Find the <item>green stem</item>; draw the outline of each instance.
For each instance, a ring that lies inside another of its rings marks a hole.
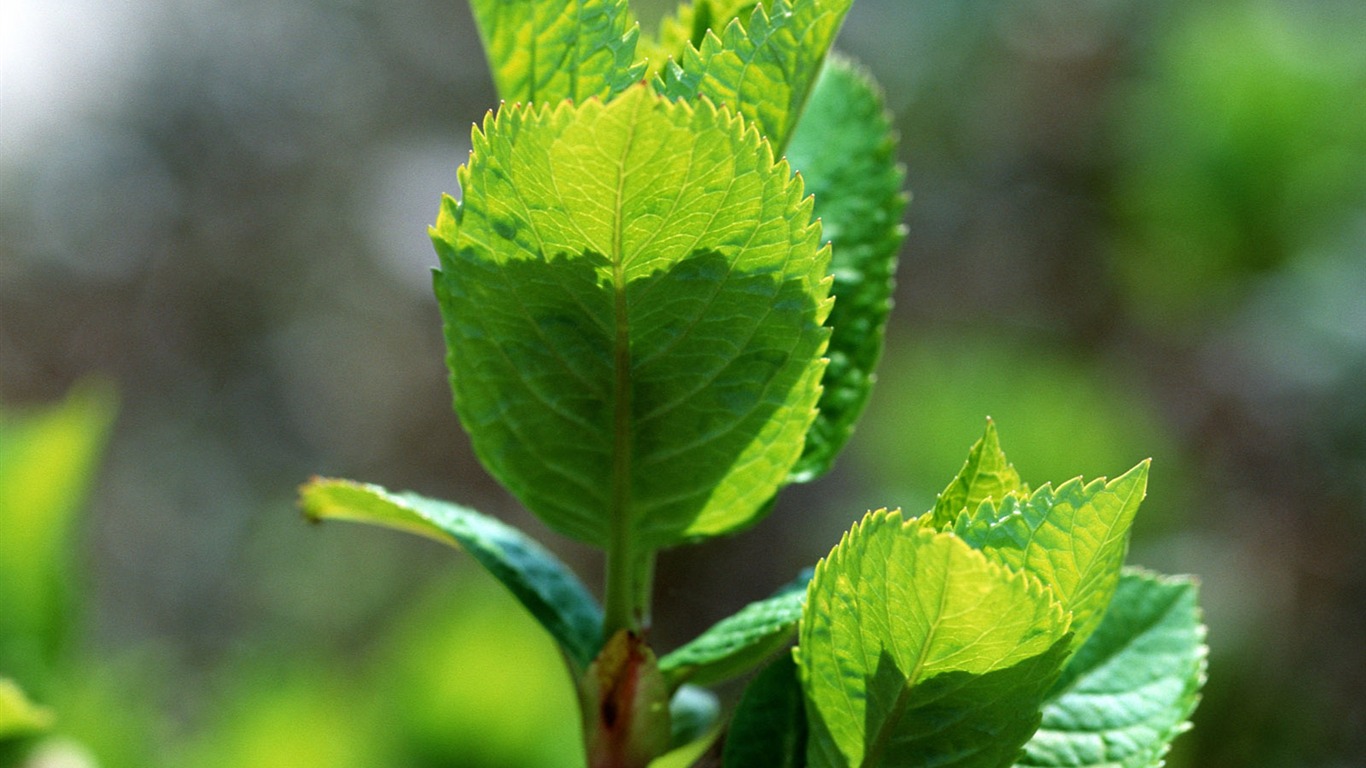
[[[628,305],[623,232],[625,225],[622,203],[624,196],[626,155],[632,141],[625,142],[618,164],[616,187],[612,250],[615,337],[613,347],[613,465],[609,515],[610,531],[607,547],[604,632],[604,639],[610,639],[616,632],[625,629],[643,638],[650,624],[650,607],[655,555],[655,550],[642,546],[636,534],[632,495],[633,457],[633,393],[630,313]]]

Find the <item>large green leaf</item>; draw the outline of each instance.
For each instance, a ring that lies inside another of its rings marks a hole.
[[[808,703],[810,737],[807,760],[813,768],[935,765],[992,768],[1008,765],[1039,724],[1039,707],[1062,667],[1070,640],[1068,616],[1035,576],[1003,567],[954,536],[883,511],[867,515],[817,567],[800,630],[797,660]]]
[[[809,432],[803,456],[793,473],[793,480],[808,481],[826,472],[848,440],[871,392],[876,364],[881,356],[885,327],[890,310],[896,259],[904,233],[900,218],[908,198],[902,190],[904,173],[896,161],[896,140],[878,88],[867,75],[842,58],[832,57],[823,68],[787,149],[787,158],[815,200],[815,214],[832,246],[833,293],[837,299],[828,321],[833,331],[827,353],[830,362],[825,374],[817,419]]]
[[[799,456],[819,392],[829,304],[828,257],[799,181],[743,120],[706,102],[673,102],[637,86],[607,104],[596,101],[536,109],[506,105],[474,135],[470,163],[459,172],[463,201],[446,198],[432,235],[442,264],[435,285],[443,316],[455,406],[484,465],[546,523],[568,535],[609,548],[623,541],[644,551],[735,530],[757,520]]]
[[[1099,624],[1115,590],[1127,550],[1129,530],[1146,491],[1149,462],[1143,462],[1113,481],[1098,480],[1085,484],[1079,477],[1055,488],[1046,485],[1027,497],[1012,494],[997,504],[987,500],[973,512],[963,512],[952,530],[969,543],[1010,568],[1025,570],[1037,576],[1072,615],[1075,647],[1080,646]]]
[[[742,11],[718,34],[707,29],[699,46],[686,45],[680,61],[666,64],[656,85],[669,98],[692,100],[705,95],[715,103],[730,105],[758,125],[776,149],[782,151],[801,113],[815,78],[853,0],[770,0],[757,4],[747,17]]]
[[[753,668],[790,642],[800,619],[805,601],[807,584],[812,576],[808,571],[767,598],[754,602],[714,625],[693,640],[660,659],[660,669],[673,685],[685,680],[702,685],[714,684],[737,676]]]
[[[640,79],[645,67],[634,63],[638,30],[631,20],[627,0],[470,0],[500,97],[508,101],[527,103],[554,103],[567,99],[580,101],[593,97],[607,98]]]
[[[1172,739],[1189,727],[1188,719],[1197,704],[1206,669],[1205,632],[1196,602],[1197,589],[1192,581],[1126,570],[1121,578],[1112,603],[1101,624],[1072,659],[1045,704],[1042,724],[1016,766],[1035,768],[1148,768],[1159,765]]]
[[[975,510],[986,500],[994,499],[1001,504],[1008,496],[1028,490],[1018,473],[1002,451],[994,422],[989,419],[983,437],[974,444],[964,465],[938,498],[931,515],[923,518],[924,522],[937,530],[942,530],[954,524],[963,512]]]
[[[313,520],[347,520],[412,532],[465,550],[510,590],[559,643],[569,658],[582,670],[593,660],[601,646],[602,611],[584,586],[567,567],[535,541],[514,528],[462,506],[409,493],[392,493],[380,487],[346,480],[315,478],[300,489],[302,507]]]
[[[782,654],[757,675],[746,688],[733,715],[724,746],[722,758],[724,768],[803,768],[806,764],[806,720],[803,695],[792,654]]]

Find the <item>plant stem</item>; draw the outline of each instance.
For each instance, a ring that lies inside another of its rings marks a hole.
[[[639,551],[629,543],[619,546],[617,541],[607,551],[605,596],[604,637],[609,638],[619,630],[625,629],[643,637],[650,627],[651,598],[655,561],[655,551]]]

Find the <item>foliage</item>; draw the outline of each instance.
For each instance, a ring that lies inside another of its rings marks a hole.
[[[693,758],[719,735],[715,697],[701,689],[764,668],[745,694],[720,752],[727,766],[751,765],[761,753],[793,766],[1155,765],[1192,710],[1204,671],[1202,638],[1191,585],[1122,572],[1130,527],[1147,486],[1147,462],[1109,482],[1076,480],[1030,489],[1006,460],[992,425],[932,510],[917,518],[883,510],[867,514],[813,571],[666,654],[651,647],[653,561],[660,550],[740,531],[765,516],[781,488],[827,471],[863,409],[881,347],[905,196],[880,95],[865,73],[827,52],[851,3],[841,0],[692,3],[643,43],[624,0],[476,2],[475,13],[504,104],[473,131],[471,159],[458,172],[461,198],[445,197],[431,234],[441,264],[433,280],[443,321],[454,407],[484,466],[548,526],[606,552],[604,603],[601,608],[570,570],[527,536],[472,509],[357,482],[317,478],[301,488],[302,506],[313,519],[346,519],[412,531],[465,549],[516,596],[560,645],[577,686],[587,762],[595,768],[645,766],[672,749]],[[675,58],[650,63],[639,54],[671,50]],[[1121,673],[1105,663],[1113,655],[1127,660]]]
[[[72,583],[72,556],[79,513],[113,419],[115,399],[107,386],[90,383],[73,390],[61,404],[31,411],[0,411],[0,762],[43,746],[34,742],[58,725],[57,713],[41,702],[50,701],[67,649]]]

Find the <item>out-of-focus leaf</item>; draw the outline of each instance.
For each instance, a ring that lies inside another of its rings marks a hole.
[[[115,397],[110,387],[92,383],[75,388],[60,405],[28,412],[0,410],[0,669],[13,675],[20,670],[43,675],[63,636],[67,611],[68,588],[72,575],[73,534],[78,512],[85,498],[115,414]]]
[[[716,695],[709,690],[698,686],[684,684],[677,689],[670,700],[671,747],[675,749],[693,744],[700,740],[705,740],[709,743],[721,713],[720,702]]]
[[[465,550],[504,584],[552,635],[580,670],[586,668],[601,648],[602,611],[583,584],[561,561],[525,534],[497,520],[461,506],[408,493],[392,493],[380,487],[346,480],[316,478],[300,488],[301,504],[307,515],[316,520],[347,520],[383,526],[421,535]]]
[[[800,619],[811,574],[809,570],[767,598],[751,603],[733,615],[722,620],[688,643],[661,658],[660,669],[673,685],[686,680],[702,685],[709,685],[733,678],[750,670],[790,642]]]
[[[814,214],[822,223],[822,232],[832,246],[833,295],[837,298],[828,322],[832,329],[818,417],[807,435],[803,457],[793,472],[793,481],[811,480],[827,471],[848,440],[872,390],[875,366],[881,357],[885,327],[890,310],[896,257],[905,232],[900,219],[908,199],[902,188],[905,173],[896,161],[896,139],[880,93],[870,77],[847,61],[833,56],[823,68],[787,149],[787,158],[815,200]]]
[[[0,677],[0,740],[42,732],[50,726],[53,720],[52,713],[47,709],[32,703],[14,681]]]
[[[1149,463],[1145,461],[1109,483],[1102,479],[1085,484],[1079,477],[1056,488],[1046,485],[1027,497],[1012,495],[998,503],[986,501],[973,512],[963,512],[952,528],[957,535],[992,559],[1014,569],[1030,572],[1039,578],[1072,616],[1073,648],[1079,647],[1099,624],[1115,590],[1127,550],[1130,529],[1146,490]]]
[[[567,535],[607,548],[614,540],[647,551],[742,528],[757,520],[799,456],[818,396],[829,304],[828,257],[800,182],[741,118],[707,103],[673,102],[639,86],[605,104],[595,101],[538,109],[505,106],[474,134],[470,164],[460,170],[462,202],[446,199],[432,235],[442,264],[435,285],[443,316],[455,407],[484,465],[544,521]]]
[[[1197,704],[1206,669],[1205,629],[1201,623],[1195,584],[1186,579],[1163,577],[1135,570],[1125,570],[1105,619],[1072,659],[1045,703],[1041,728],[1025,746],[1025,755],[1015,764],[1020,768],[1148,768],[1160,765],[1172,739],[1189,728],[1188,719]]]
[[[951,534],[935,532],[915,520],[903,521],[899,513],[880,511],[867,515],[816,568],[801,629],[796,657],[806,698],[809,726],[808,761],[812,768],[941,765],[968,768],[996,768],[1011,761],[1038,726],[1040,705],[1059,674],[1069,649],[1068,615],[1035,576],[1000,565]]]
[[[631,21],[627,0],[470,0],[500,96],[507,101],[525,103],[555,103],[567,99],[580,101],[593,97],[607,98],[640,79],[645,67],[634,63],[639,28]]]

